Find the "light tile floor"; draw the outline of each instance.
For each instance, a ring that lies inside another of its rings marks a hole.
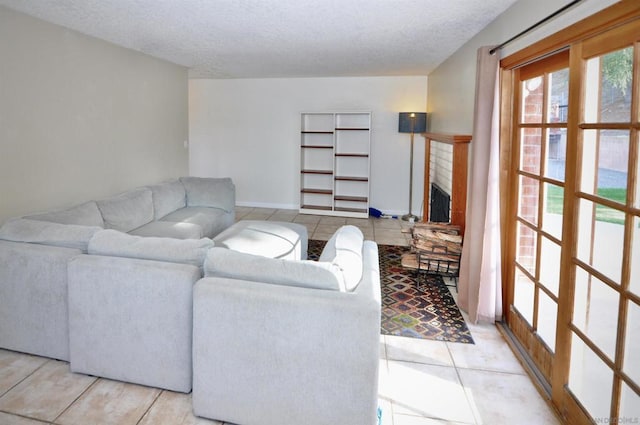
[[[380,335],[380,372],[379,399],[383,412],[383,425],[435,425],[449,424],[500,425],[504,424],[527,425],[560,424],[536,389],[494,325],[477,325],[468,323],[476,345],[433,341]],[[183,394],[71,373],[67,363],[0,349],[0,425],[33,425],[46,423],[62,425],[109,424],[173,425],[222,424],[218,422],[194,417],[191,408],[191,394]],[[301,215],[295,211],[238,207],[237,219],[255,219],[299,222],[306,225],[311,239],[327,240],[337,228],[344,224],[353,224],[361,228],[366,237],[382,244],[408,245],[408,237],[400,231],[409,224],[393,219],[355,219]]]

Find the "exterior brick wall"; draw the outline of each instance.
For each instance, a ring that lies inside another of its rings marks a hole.
[[[521,155],[520,170],[539,175],[541,170],[542,138],[542,132],[540,128],[523,128],[521,135]],[[538,224],[538,209],[540,193],[539,181],[531,178],[521,177],[520,182],[519,207],[519,216],[530,223]],[[529,271],[534,272],[536,257],[536,234],[527,227],[520,225],[517,256],[518,262]],[[540,83],[535,90],[527,92],[522,105],[523,113],[521,118],[523,123],[542,123],[544,94],[543,90],[544,85]]]

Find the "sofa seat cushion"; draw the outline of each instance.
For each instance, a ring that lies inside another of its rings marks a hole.
[[[343,272],[344,282],[347,291],[352,291],[356,288],[362,277],[363,273],[363,264],[362,253],[364,238],[361,230],[349,224],[338,229],[326,244],[319,258],[320,262],[329,262],[335,265]]]
[[[203,227],[195,223],[160,221],[153,221],[129,232],[128,233],[132,235],[148,237],[162,237],[180,239],[199,239],[204,237]]]
[[[307,228],[299,224],[286,222],[245,220],[236,223],[214,238],[215,245],[240,252],[272,258],[282,258],[294,260],[306,260],[308,243]]]
[[[332,264],[306,260],[302,261],[272,258],[244,253],[224,248],[217,247],[208,251],[204,266],[204,277],[217,277],[244,280],[281,285],[340,291],[344,291],[344,284],[342,280],[342,274],[338,267]]]
[[[213,178],[191,177],[181,177],[179,181],[184,185],[186,193],[186,205],[194,207],[210,207],[222,209],[230,213],[234,211],[235,207],[235,186],[230,178]]]
[[[217,235],[233,223],[233,213],[228,213],[221,209],[205,207],[184,207],[169,214],[161,218],[160,221],[190,223],[199,225],[202,229],[203,237],[207,237],[211,238]]]
[[[118,230],[124,232],[128,232],[150,222],[154,219],[152,196],[151,190],[147,188],[138,188],[107,199],[97,201],[97,205],[101,212],[105,223],[105,228]]]
[[[88,249],[89,254],[161,261],[194,265],[198,267],[202,267],[207,251],[213,247],[214,243],[209,238],[183,240],[170,238],[150,237],[144,237],[131,235],[114,230],[102,230],[94,235],[89,242]]]
[[[178,179],[173,180],[154,185],[147,187],[151,190],[152,194],[154,213],[154,219],[157,220],[176,210],[186,207],[186,194],[184,186]]]
[[[24,217],[29,219],[38,220],[63,224],[104,227],[104,221],[100,211],[95,201],[90,201],[79,205],[63,210],[31,215]]]
[[[7,221],[0,229],[0,239],[16,242],[23,242],[79,249],[86,253],[89,240],[98,232],[103,230],[102,228],[95,226],[69,225],[44,221],[18,218]]]

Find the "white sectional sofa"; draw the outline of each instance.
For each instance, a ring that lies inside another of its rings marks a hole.
[[[377,244],[364,240],[358,228],[345,225],[329,240],[318,262],[307,261],[307,227],[293,223],[234,220],[235,192],[231,180],[188,177],[130,191],[105,200],[91,201],[66,210],[32,215],[11,220],[0,227],[0,348],[69,361],[72,371],[181,392],[192,391],[195,415],[247,425],[343,423],[369,425],[376,423],[380,307],[380,284]]]

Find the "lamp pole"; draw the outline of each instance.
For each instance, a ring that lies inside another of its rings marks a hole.
[[[415,113],[410,113],[410,127],[411,125],[410,140],[411,145],[410,148],[410,173],[409,196],[409,203],[408,214],[401,216],[402,220],[411,222],[415,222],[418,217],[412,214],[412,193],[413,175],[414,139],[415,118],[416,119]]]

